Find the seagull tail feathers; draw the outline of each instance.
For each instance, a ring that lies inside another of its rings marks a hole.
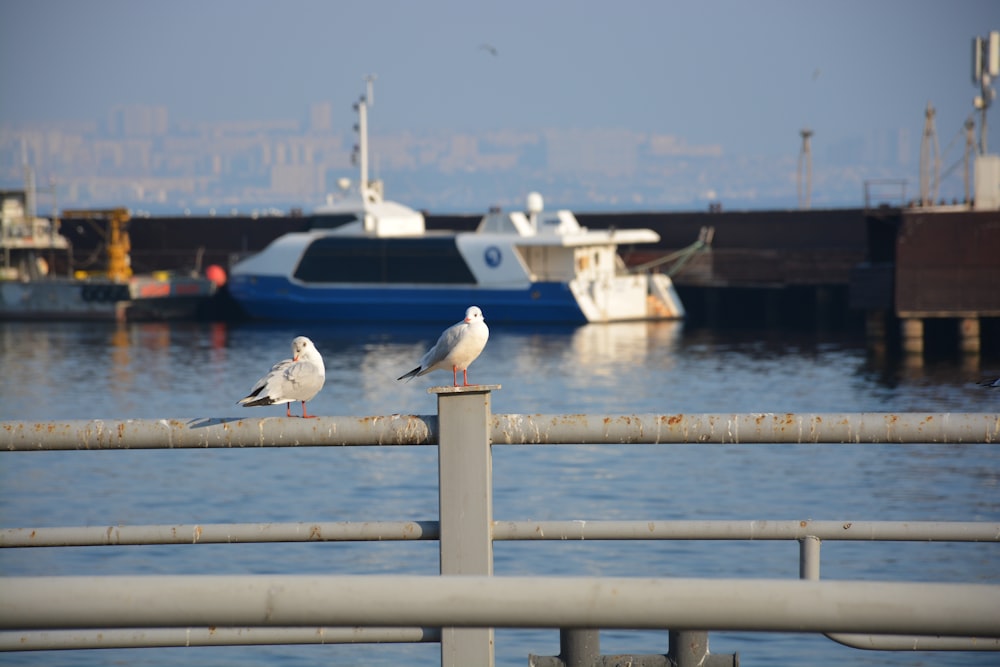
[[[271,405],[275,403],[275,401],[269,397],[266,396],[255,399],[254,394],[238,401],[237,404],[246,407],[254,407]]]
[[[421,370],[420,365],[409,372],[396,379],[399,381],[406,379],[411,379],[419,375]]]
[[[264,388],[264,383],[260,381],[259,386],[255,386],[249,395],[237,401],[237,405],[244,405],[244,407],[251,407],[265,405],[269,405],[273,403],[266,395],[262,397],[260,395]]]

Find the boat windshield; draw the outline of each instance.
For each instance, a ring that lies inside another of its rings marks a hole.
[[[294,273],[296,279],[309,283],[475,284],[476,280],[456,246],[453,235],[439,237],[403,238],[384,238],[331,236],[315,239],[305,251]]]

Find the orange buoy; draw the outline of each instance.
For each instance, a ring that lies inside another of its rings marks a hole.
[[[225,285],[227,281],[227,276],[225,271],[221,266],[214,264],[207,266],[205,273],[205,276],[214,283],[217,287],[221,287]]]

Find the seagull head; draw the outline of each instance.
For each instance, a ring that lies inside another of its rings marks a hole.
[[[312,342],[308,337],[302,336],[298,336],[292,341],[293,361],[298,361],[304,351],[313,346]]]
[[[476,320],[484,320],[483,314],[481,310],[478,306],[470,306],[466,311],[465,318],[464,322],[469,323]]]

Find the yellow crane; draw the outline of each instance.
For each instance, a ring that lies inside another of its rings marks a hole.
[[[131,217],[127,208],[114,208],[97,210],[68,210],[61,213],[61,219],[66,219],[96,221],[103,220],[108,223],[106,228],[96,227],[104,238],[107,257],[107,276],[117,282],[126,282],[132,277],[132,270],[130,264],[130,239],[126,228]]]

